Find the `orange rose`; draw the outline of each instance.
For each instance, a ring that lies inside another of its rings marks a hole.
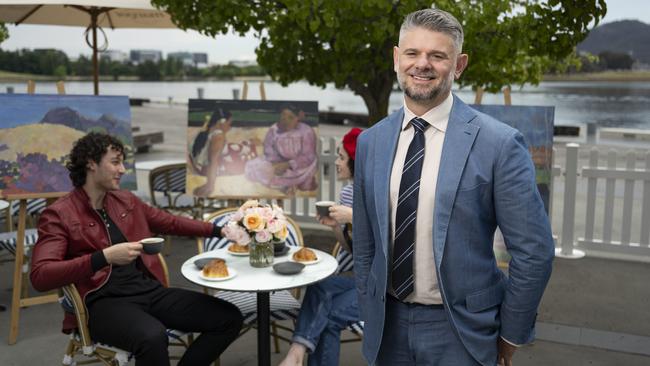
[[[286,239],[288,236],[288,230],[286,225],[284,225],[281,230],[274,234],[274,236],[280,240],[286,240]]]
[[[264,221],[263,221],[261,216],[257,213],[249,213],[244,216],[243,223],[246,228],[250,231],[256,232],[261,230],[264,229]]]

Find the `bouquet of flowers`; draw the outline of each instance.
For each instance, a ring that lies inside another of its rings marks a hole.
[[[283,242],[288,236],[287,221],[282,209],[276,205],[265,205],[261,204],[256,200],[249,200],[242,205],[230,218],[223,230],[225,237],[230,240],[241,245],[245,245],[252,242],[259,243]]]

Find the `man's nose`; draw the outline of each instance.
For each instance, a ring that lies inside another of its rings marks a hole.
[[[415,66],[419,68],[430,68],[431,66],[429,59],[426,54],[422,54],[417,57],[415,61]]]

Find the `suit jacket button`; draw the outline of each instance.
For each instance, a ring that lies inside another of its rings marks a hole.
[[[94,224],[96,223],[90,223],[89,226],[91,226],[91,227],[96,225]]]
[[[383,294],[380,299],[381,299],[382,302],[385,302],[385,297]]]

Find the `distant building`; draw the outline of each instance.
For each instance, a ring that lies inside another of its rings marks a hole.
[[[207,53],[201,53],[179,52],[172,52],[167,55],[168,58],[173,59],[178,59],[182,61],[184,66],[193,66],[197,67],[206,66],[208,62],[208,57]]]
[[[232,60],[228,62],[228,65],[239,67],[243,67],[256,66],[257,64],[256,60]]]
[[[194,64],[198,66],[201,65],[207,65],[208,63],[208,54],[206,53],[192,53]]]
[[[135,63],[141,63],[147,61],[151,61],[156,63],[162,60],[162,52],[157,50],[130,50],[130,60]]]
[[[116,50],[108,50],[100,53],[100,59],[107,59],[111,61],[121,62],[123,63],[129,60],[129,59],[126,53],[122,51]]]

